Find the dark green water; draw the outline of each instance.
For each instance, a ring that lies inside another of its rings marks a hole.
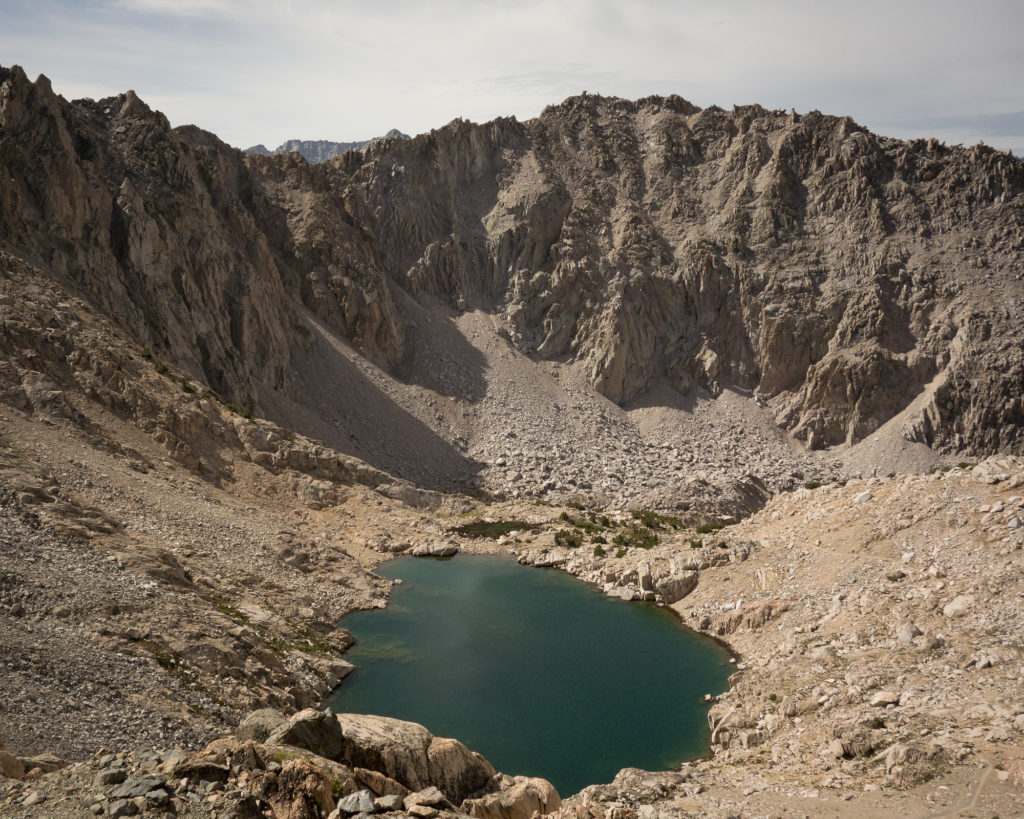
[[[662,771],[705,751],[709,740],[703,694],[724,691],[731,668],[725,649],[683,628],[671,614],[657,607],[612,599],[561,572],[521,566],[509,558],[461,555],[449,560],[402,558],[383,565],[378,572],[404,582],[394,587],[387,609],[356,612],[341,620],[359,642],[346,656],[358,666],[328,702],[336,711],[379,714],[419,722],[437,736],[454,737],[485,756],[501,772],[545,777],[566,797],[589,784],[609,782],[623,766]]]

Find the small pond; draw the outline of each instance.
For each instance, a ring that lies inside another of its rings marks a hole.
[[[340,622],[358,641],[346,656],[358,667],[328,701],[335,711],[379,714],[419,722],[437,736],[454,737],[485,756],[501,772],[548,778],[564,798],[591,784],[609,782],[623,766],[663,771],[706,751],[709,739],[703,695],[725,691],[732,666],[723,647],[682,627],[672,613],[651,604],[628,603],[607,596],[562,572],[521,566],[508,557],[461,555],[449,560],[401,558],[382,565],[377,572],[404,581],[394,587],[387,609],[355,612]]]

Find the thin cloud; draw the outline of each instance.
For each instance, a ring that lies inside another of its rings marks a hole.
[[[527,119],[580,90],[629,97],[676,93],[702,106],[760,103],[767,107],[847,114],[871,129],[908,137],[942,129],[947,141],[985,141],[998,147],[1021,145],[1019,77],[1024,76],[1024,51],[1018,44],[1024,25],[1024,4],[1011,0],[978,0],[968,8],[957,0],[862,0],[857,4],[826,4],[804,0],[736,0],[727,4],[638,0],[627,5],[609,0],[498,0],[485,4],[466,0],[349,2],[333,0],[77,0],[9,0],[0,6],[0,55],[33,73],[45,72],[65,96],[104,96],[132,88],[176,123],[195,122],[235,145],[278,144],[289,138],[353,139],[397,127],[410,134],[431,129],[460,116],[480,121],[507,114]]]

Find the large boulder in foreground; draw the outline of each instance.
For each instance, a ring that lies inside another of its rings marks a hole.
[[[291,746],[360,769],[374,770],[414,792],[436,785],[453,804],[493,788],[494,769],[487,760],[456,740],[435,737],[422,725],[406,721],[378,716],[355,714],[332,715],[315,709],[304,709],[281,723],[265,738],[267,746]],[[255,714],[242,723],[261,722]]]
[[[420,724],[385,717],[355,714],[341,714],[336,718],[345,739],[342,761],[356,767],[377,770],[413,791],[435,786],[455,805],[487,788],[496,771],[485,759],[456,740],[435,737]]]
[[[462,811],[480,819],[530,819],[535,815],[544,815],[558,810],[561,806],[561,800],[555,788],[545,779],[516,776],[510,786],[505,782],[501,791],[478,798],[465,800],[461,807]]]
[[[332,715],[312,708],[308,708],[295,714],[272,731],[264,743],[270,746],[289,745],[309,751],[316,755],[335,761],[342,761],[345,755],[346,741],[340,725]],[[255,714],[243,722],[244,726]]]

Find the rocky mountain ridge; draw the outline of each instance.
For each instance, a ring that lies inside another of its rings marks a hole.
[[[684,397],[733,389],[756,397],[782,427],[812,448],[858,442],[922,397],[905,437],[945,450],[987,452],[1020,448],[1021,321],[1024,163],[983,146],[965,148],[879,138],[845,118],[766,111],[758,106],[701,110],[677,97],[625,101],[584,95],[549,108],[528,124],[505,118],[481,126],[461,121],[413,139],[384,141],[314,166],[295,156],[247,157],[194,127],[172,129],[132,93],[103,101],[66,102],[16,68],[3,71],[0,205],[6,250],[72,288],[156,354],[176,363],[230,401],[304,432],[309,427],[284,405],[332,397],[312,368],[323,370],[323,329],[393,377],[452,397],[464,415],[481,396],[465,363],[462,382],[446,385],[417,354],[432,312],[454,319],[476,309],[492,317],[518,357],[568,366],[613,402],[641,401],[660,382]],[[328,442],[344,449],[346,416],[328,420]],[[460,449],[459,436],[428,420],[429,433]]]
[[[411,138],[397,129],[391,129],[382,136],[367,140],[351,142],[336,142],[325,140],[302,140],[294,139],[286,141],[272,150],[268,149],[264,144],[258,144],[245,149],[244,153],[265,156],[295,152],[301,154],[309,163],[314,164],[327,161],[337,155],[350,150],[361,150],[371,143],[380,140],[397,138],[402,140]]]

